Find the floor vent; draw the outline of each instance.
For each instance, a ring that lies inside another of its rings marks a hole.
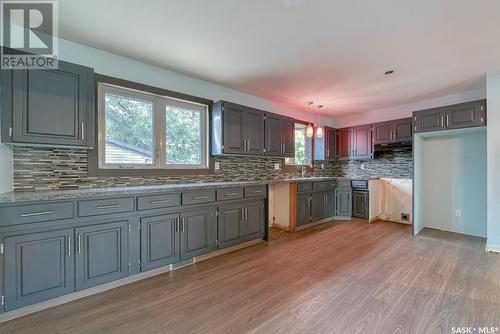
[[[172,265],[172,270],[173,270],[186,266],[191,265],[195,263],[194,259],[190,259],[188,260],[179,262]]]

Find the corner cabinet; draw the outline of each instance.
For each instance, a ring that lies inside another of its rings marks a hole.
[[[475,127],[484,126],[486,125],[486,100],[480,100],[443,107],[419,111],[413,113],[414,129],[416,133],[422,133],[427,132],[448,130]]]
[[[256,155],[264,155],[264,112],[256,109],[224,101],[219,101],[214,104],[212,112],[212,154],[217,155],[227,154]]]
[[[13,144],[28,144],[92,148],[94,144],[94,117],[95,81],[93,69],[59,60],[59,69],[19,70],[1,70],[2,142]]]

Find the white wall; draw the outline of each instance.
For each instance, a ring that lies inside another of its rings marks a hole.
[[[335,127],[345,127],[379,122],[396,119],[410,117],[414,111],[449,105],[482,99],[486,98],[486,91],[482,89],[480,90],[469,91],[460,94],[452,95],[421,101],[415,103],[397,106],[390,108],[362,113],[337,117],[335,117]]]
[[[421,218],[424,222],[424,226],[459,233],[477,236],[486,237],[487,228],[487,176],[486,131],[483,129],[479,132],[453,133],[452,135],[424,138],[421,149],[420,154],[415,156],[415,160],[421,160],[421,170],[423,177],[414,181],[421,184],[420,192],[421,198]],[[457,216],[457,210],[461,210],[461,216]]]
[[[487,136],[487,154],[488,158],[487,169],[487,181],[488,185],[487,196],[487,244],[490,249],[494,248],[500,252],[500,71],[487,74],[487,125],[488,129]]]
[[[412,214],[412,179],[402,179],[384,178],[380,180],[382,193],[381,202],[381,212],[379,216],[380,219],[400,223],[411,224],[413,219]],[[403,213],[409,214],[410,221],[401,221],[401,215]]]

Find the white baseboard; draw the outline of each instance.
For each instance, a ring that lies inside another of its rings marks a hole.
[[[486,247],[486,252],[491,252],[500,253],[500,246],[493,245],[489,244],[487,244]]]
[[[172,264],[166,266],[154,269],[101,285],[87,289],[58,297],[32,305],[27,306],[4,313],[0,315],[0,323],[1,323],[30,314],[83,298],[103,292],[144,279],[148,278],[181,268],[183,266],[174,268]],[[215,251],[207,254],[196,257],[193,260],[193,264],[218,256],[260,243],[265,241],[261,239],[257,239],[246,242],[242,244]]]

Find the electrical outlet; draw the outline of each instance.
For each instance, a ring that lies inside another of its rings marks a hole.
[[[277,163],[275,164],[274,165],[274,169],[276,170],[280,170],[280,165],[281,164]]]
[[[321,163],[321,169],[324,170],[324,163]]]
[[[461,217],[462,215],[462,210],[458,209],[457,211],[456,209],[456,217]]]
[[[363,170],[365,169],[365,164],[363,163],[360,164],[360,169]]]
[[[220,163],[219,162],[215,162],[214,165],[214,169],[216,170],[220,170]]]
[[[401,213],[401,221],[409,221],[409,214],[405,213]]]

